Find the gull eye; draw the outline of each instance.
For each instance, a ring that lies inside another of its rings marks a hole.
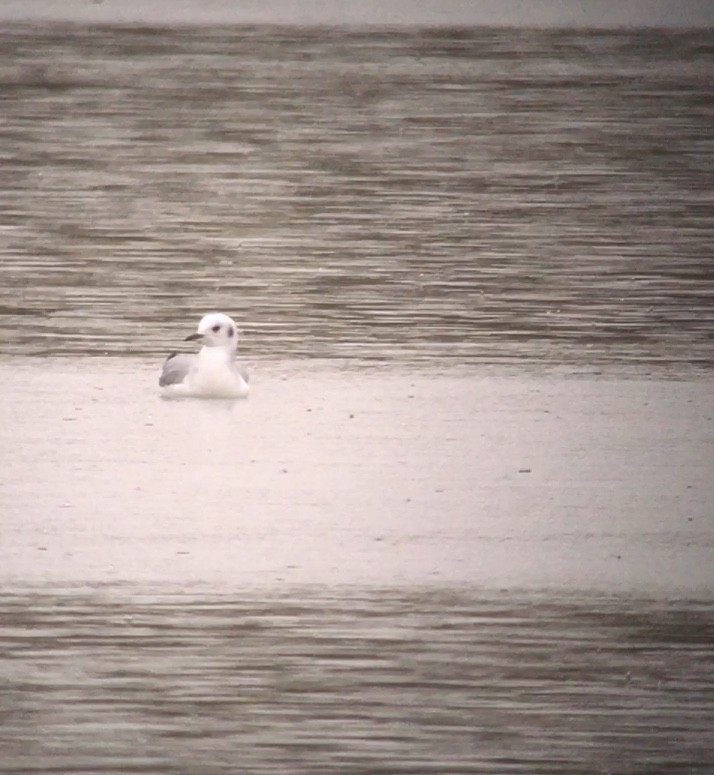
[[[219,332],[221,327],[219,326],[221,325],[217,324],[212,327],[212,331],[215,333],[217,333]]]

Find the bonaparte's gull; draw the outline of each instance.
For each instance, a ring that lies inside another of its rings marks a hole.
[[[163,397],[239,398],[247,396],[249,391],[248,374],[244,366],[236,362],[238,335],[236,324],[230,317],[222,313],[209,313],[201,318],[196,332],[186,337],[186,341],[200,340],[203,346],[197,355],[172,353],[165,361],[159,381]]]

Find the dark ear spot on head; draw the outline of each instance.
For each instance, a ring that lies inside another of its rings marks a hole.
[[[212,331],[216,333],[218,333],[220,330],[220,326],[221,325],[217,324],[212,327]]]
[[[230,325],[227,330],[227,335],[229,338],[233,337],[234,333],[233,329]]]

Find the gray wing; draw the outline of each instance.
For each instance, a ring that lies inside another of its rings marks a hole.
[[[172,353],[165,361],[162,372],[159,378],[159,386],[162,387],[175,384],[182,382],[191,370],[195,356],[184,354]]]

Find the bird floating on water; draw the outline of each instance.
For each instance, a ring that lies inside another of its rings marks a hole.
[[[162,396],[169,398],[191,397],[210,398],[237,398],[246,397],[249,391],[248,376],[245,366],[237,362],[238,330],[234,320],[226,314],[215,312],[204,315],[199,322],[196,332],[186,337],[186,341],[200,341],[202,346],[198,354],[173,353],[166,359],[159,380]]]

